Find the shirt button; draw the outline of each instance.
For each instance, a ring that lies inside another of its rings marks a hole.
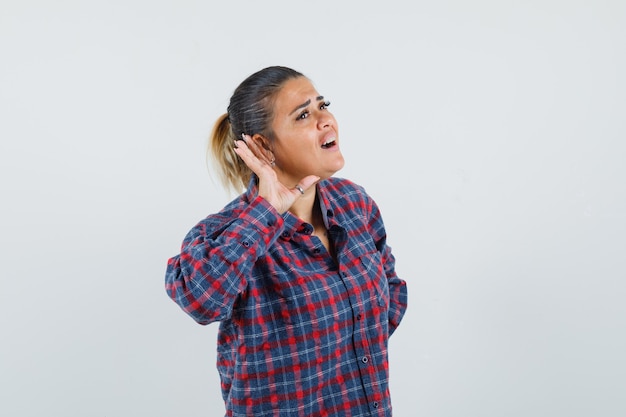
[[[365,356],[361,359],[364,364],[367,364],[369,360],[367,356]]]
[[[249,247],[250,245],[251,244],[247,241],[243,241],[242,243],[244,247]]]
[[[288,238],[289,236],[289,232],[285,231],[283,232],[282,233],[282,237],[284,238]]]
[[[374,408],[378,408],[379,407],[379,403],[378,402],[374,402],[373,405]]]
[[[319,254],[321,252],[319,248],[315,248],[313,252],[315,253],[313,254]]]
[[[356,318],[358,319],[356,320],[361,320],[362,316],[361,314],[357,314]]]

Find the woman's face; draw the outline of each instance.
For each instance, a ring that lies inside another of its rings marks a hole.
[[[274,140],[272,144],[276,164],[275,169],[280,180],[287,186],[291,186],[307,175],[316,175],[323,179],[329,178],[344,166],[344,160],[339,146],[337,121],[328,109],[328,102],[320,95],[306,77],[300,77],[286,82],[275,98],[274,105],[274,118],[272,122],[272,129],[274,133]]]

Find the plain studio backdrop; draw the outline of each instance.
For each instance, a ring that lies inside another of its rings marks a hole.
[[[381,206],[399,275],[408,282],[410,303],[405,319],[390,341],[390,382],[395,417],[468,417],[626,416],[626,33],[625,1],[338,1],[40,1],[2,0],[0,7],[0,157],[1,161],[0,416],[222,416],[224,409],[215,362],[217,324],[199,326],[168,298],[163,287],[166,260],[177,253],[184,235],[199,220],[223,207],[233,196],[224,192],[205,161],[205,147],[213,121],[224,112],[234,88],[249,74],[269,65],[288,65],[305,73],[332,103],[331,108],[338,120],[346,167],[337,174],[363,185]]]

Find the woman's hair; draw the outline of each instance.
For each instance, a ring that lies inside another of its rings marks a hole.
[[[286,81],[303,76],[300,72],[281,66],[272,66],[263,69],[249,76],[234,91],[227,109],[227,113],[220,116],[213,127],[207,151],[211,151],[214,160],[217,164],[220,178],[225,186],[239,191],[248,185],[252,172],[234,151],[235,140],[241,139],[242,132],[248,135],[260,134],[272,140],[273,136],[271,125],[273,114],[274,99]]]

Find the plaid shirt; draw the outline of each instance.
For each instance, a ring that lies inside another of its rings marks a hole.
[[[217,362],[227,416],[307,416],[392,416],[388,384],[387,340],[399,323],[407,307],[406,283],[395,274],[395,260],[387,243],[383,220],[376,204],[361,187],[347,180],[332,178],[319,182],[317,189],[324,219],[336,257],[332,257],[318,238],[312,235],[313,227],[287,212],[281,215],[262,198],[258,197],[254,175],[248,190],[229,204],[220,212],[201,221],[185,237],[180,254],[167,261],[166,289],[170,297],[201,325],[220,320]]]

